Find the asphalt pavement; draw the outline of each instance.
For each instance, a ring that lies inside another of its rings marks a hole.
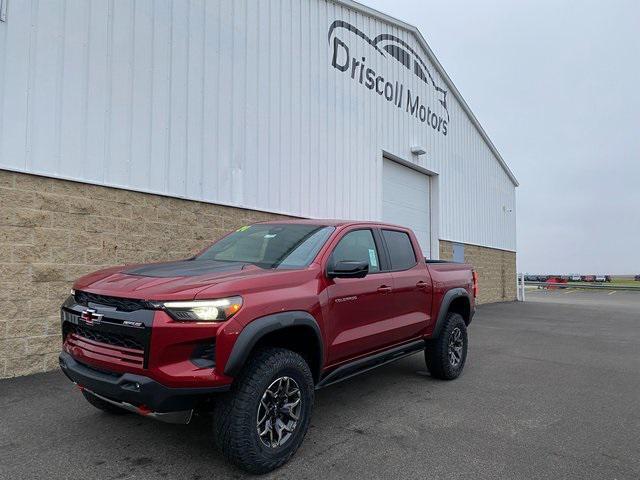
[[[426,373],[423,357],[419,354],[317,392],[314,416],[305,441],[291,463],[264,478],[321,479],[334,478],[461,479],[640,479],[640,295],[638,293],[528,291],[527,302],[481,306],[470,328],[469,360],[462,376],[454,382],[435,381]],[[92,408],[59,372],[0,381],[0,479],[183,479],[187,480],[244,478],[244,473],[226,464],[212,443],[210,422],[205,416],[185,426],[168,425],[133,415],[110,416]]]

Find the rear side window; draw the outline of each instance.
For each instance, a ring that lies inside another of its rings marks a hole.
[[[346,234],[340,241],[332,253],[331,260],[333,264],[340,261],[356,261],[367,262],[369,265],[369,272],[378,272],[380,269],[378,258],[378,254],[373,235],[370,229],[352,231]]]
[[[405,232],[390,230],[382,230],[382,233],[388,247],[391,265],[392,270],[403,270],[408,269],[417,264],[416,259],[409,235]]]

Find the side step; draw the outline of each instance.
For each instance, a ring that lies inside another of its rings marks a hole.
[[[316,390],[329,386],[378,367],[424,350],[425,344],[424,340],[419,340],[399,346],[362,358],[341,366],[329,373],[316,384]]]

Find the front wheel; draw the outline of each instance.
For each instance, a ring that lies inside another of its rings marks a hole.
[[[271,471],[286,463],[294,454],[302,442],[309,425],[314,399],[314,386],[312,374],[305,360],[295,352],[279,348],[269,348],[260,351],[252,357],[227,396],[220,399],[214,414],[214,432],[216,443],[228,460],[247,472],[260,474]]]
[[[452,380],[458,377],[461,373],[464,367],[466,360],[468,343],[467,330],[466,325],[461,315],[457,313],[448,313],[443,327],[438,337],[429,341],[425,349],[425,357],[427,368],[433,377],[445,380]]]

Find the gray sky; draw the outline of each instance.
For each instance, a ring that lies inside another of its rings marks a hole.
[[[518,266],[520,271],[546,273],[640,273],[640,0],[587,1],[533,0],[452,1],[418,0],[363,0],[364,4],[417,26],[521,183],[517,192]]]

